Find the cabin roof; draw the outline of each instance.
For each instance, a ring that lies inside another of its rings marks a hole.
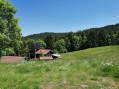
[[[40,53],[46,54],[52,50],[46,49],[41,49],[37,51],[36,54],[42,54]]]
[[[2,56],[0,60],[1,63],[9,63],[22,62],[25,58],[24,57],[14,56]]]

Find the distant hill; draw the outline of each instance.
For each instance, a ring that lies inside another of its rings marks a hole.
[[[48,32],[44,32],[46,33],[41,33],[29,35],[30,36],[23,37],[24,40],[30,38],[36,40],[40,39],[44,40],[47,35],[51,35],[56,38],[59,39],[61,39],[65,37],[68,33],[69,32],[65,33],[58,33]],[[119,24],[114,24],[116,25],[108,25],[103,27],[97,28],[92,28],[81,31],[80,31],[75,32],[80,34],[81,33],[87,33],[91,30],[100,31],[101,29],[105,29],[107,32],[111,32],[116,33],[114,32],[119,32]]]
[[[47,35],[52,35],[53,37],[62,38],[68,33],[58,33],[48,32],[44,32],[46,33],[41,33],[29,35],[25,37],[23,37],[23,39],[27,39],[30,38],[36,40],[40,39],[43,40],[44,40]]]
[[[108,25],[103,27],[97,28],[91,28],[86,30],[93,30],[91,29],[96,30],[105,29],[107,31],[119,31],[119,24],[114,24],[116,25]]]

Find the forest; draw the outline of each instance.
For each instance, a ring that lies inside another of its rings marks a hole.
[[[116,25],[109,25],[104,27],[98,28],[94,28],[88,29],[81,31],[74,32],[60,33],[45,33],[35,34],[24,37],[23,38],[23,39],[26,43],[27,44],[29,49],[33,49],[29,52],[32,54],[31,57],[34,57],[34,49],[36,48],[38,50],[40,48],[52,49],[55,53],[61,53],[70,52],[74,51],[81,50],[89,48],[105,46],[114,45],[119,45],[119,24],[114,24]]]
[[[34,58],[35,48],[36,50],[43,49],[49,49],[53,50],[54,53],[64,53],[69,52],[86,49],[89,48],[105,46],[114,45],[119,45],[119,25],[118,23],[114,25],[109,25],[104,27],[96,28],[92,28],[81,31],[74,32],[60,33],[55,33],[51,32],[51,33],[46,32],[46,33],[35,34],[24,37],[22,36],[20,26],[19,28],[18,23],[19,19],[14,16],[17,10],[14,6],[12,6],[9,2],[4,0],[0,0],[0,57],[3,56],[24,56],[28,58],[29,59]]]

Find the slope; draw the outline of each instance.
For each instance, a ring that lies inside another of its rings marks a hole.
[[[61,60],[47,61],[43,61],[37,62],[39,61],[33,61],[24,63],[4,64],[0,64],[0,88],[7,88],[11,89],[15,88],[20,89],[67,89],[77,89],[81,88],[88,89],[102,89],[100,88],[107,89],[119,89],[119,46],[105,46],[107,47],[102,47],[86,49],[81,51],[71,52],[63,54],[62,53],[62,58]]]

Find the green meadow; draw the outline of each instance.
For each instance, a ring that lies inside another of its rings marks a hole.
[[[119,89],[119,46],[107,46],[105,47],[100,47],[87,49],[73,52],[70,52],[62,54],[62,59],[55,60],[51,61],[31,61],[23,63],[6,63],[4,64],[0,63],[0,89]]]

